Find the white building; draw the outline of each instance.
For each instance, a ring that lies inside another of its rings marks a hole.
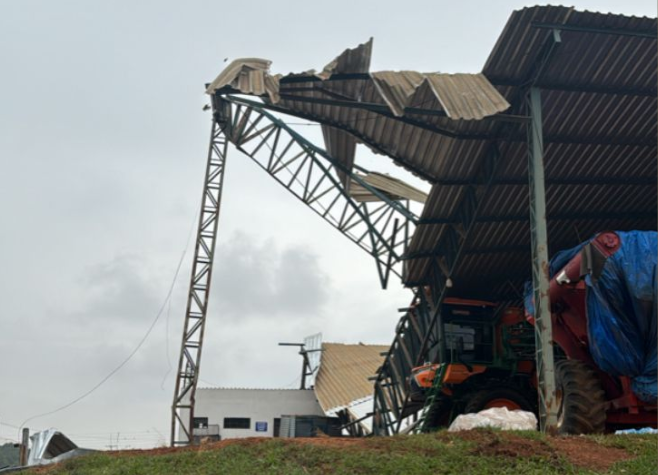
[[[362,435],[370,432],[370,421],[362,418],[372,411],[373,382],[369,379],[383,362],[383,356],[389,346],[356,344],[322,343],[320,334],[306,339],[305,343],[312,373],[305,382],[313,389],[303,390],[236,388],[201,388],[197,390],[195,401],[194,434],[196,439],[205,437],[225,439],[251,437],[275,437],[286,434],[286,427],[280,432],[282,416],[321,416],[338,417],[340,424],[350,424],[348,432],[353,435]]]
[[[218,436],[222,439],[252,437],[279,437],[281,415],[311,416],[322,416],[326,415],[317,401],[314,390],[258,389],[230,388],[201,388],[197,390],[194,421],[195,435],[214,437]]]

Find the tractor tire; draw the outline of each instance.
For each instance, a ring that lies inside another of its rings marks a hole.
[[[606,419],[606,406],[605,395],[598,376],[593,369],[583,362],[576,360],[563,360],[556,363],[555,371],[556,379],[556,391],[558,411],[558,434],[591,434],[604,432]]]
[[[522,391],[507,387],[495,386],[479,390],[466,397],[466,403],[464,407],[463,414],[476,413],[482,410],[494,407],[506,407],[511,410],[518,409],[535,413],[534,407],[525,396]]]

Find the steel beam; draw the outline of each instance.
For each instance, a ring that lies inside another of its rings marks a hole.
[[[585,33],[600,34],[624,36],[630,36],[651,39],[656,39],[658,35],[655,29],[647,30],[608,28],[603,28],[579,25],[573,25],[553,23],[537,22],[531,22],[532,27],[537,28],[556,30],[578,32]]]
[[[242,98],[228,97],[218,97],[217,102],[231,107],[229,139],[240,150],[302,202],[374,258],[382,287],[386,288],[391,273],[401,277],[403,256],[418,219],[409,209],[407,201],[395,199],[368,184],[359,173],[355,173],[329,154],[304,138],[281,120],[268,112],[264,104]],[[370,192],[377,200],[372,202],[357,202],[343,184],[340,175],[349,176],[351,181]],[[354,167],[361,173],[369,172],[360,167]]]
[[[572,220],[623,219],[633,219],[644,220],[655,219],[655,214],[651,213],[631,212],[626,213],[614,212],[605,213],[599,212],[558,212],[547,215],[547,219],[557,221],[562,220],[567,221]],[[529,221],[528,215],[515,215],[507,215],[493,216],[485,215],[477,218],[477,223],[521,222]],[[424,218],[418,221],[418,226],[425,225],[450,224],[458,222],[455,218]],[[655,187],[655,183],[645,185]],[[432,254],[430,254],[419,257],[428,257]]]
[[[429,288],[431,294],[427,295],[424,286],[416,290],[416,306],[405,314],[398,324],[394,340],[375,381],[375,396],[374,411],[376,415],[373,430],[376,435],[387,435],[401,431],[406,418],[414,411],[405,384],[412,368],[421,364],[430,358],[436,345],[442,354],[445,349],[441,311],[442,303],[450,284],[450,279],[463,252],[470,233],[475,223],[480,207],[494,180],[500,157],[497,143],[492,143],[488,153],[479,164],[470,186],[465,187],[459,205],[454,214],[454,222],[447,226],[435,248],[436,258],[432,259]],[[381,410],[385,410],[386,415],[378,415]]]
[[[532,269],[535,318],[536,361],[537,365],[540,427],[543,432],[553,433],[557,432],[557,410],[555,390],[555,379],[553,345],[549,290],[549,267],[544,172],[541,97],[540,89],[531,87],[527,101],[531,122],[528,128],[528,163],[530,202],[530,218],[532,257]]]
[[[193,422],[196,390],[199,374],[204,333],[209,299],[221,200],[228,140],[225,134],[226,124],[213,120],[196,240],[196,244],[186,309],[180,356],[176,376],[176,384],[172,408],[171,433],[171,446],[187,445],[193,443]]]
[[[551,82],[545,81],[538,81],[535,85],[544,90],[567,92],[595,94],[601,94],[627,96],[650,97],[655,98],[658,93],[657,87],[620,87],[602,86],[590,84],[586,84]],[[487,76],[490,82],[496,86],[525,87],[525,81],[503,77],[497,77]]]

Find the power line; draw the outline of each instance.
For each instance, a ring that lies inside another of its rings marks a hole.
[[[166,379],[170,373],[174,369],[171,362],[170,347],[169,341],[170,341],[169,327],[170,321],[171,299],[169,297],[168,302],[166,319],[165,338],[165,350],[167,359],[168,367],[167,371],[163,377],[161,384],[161,389],[164,390],[164,386]],[[187,238],[185,249],[188,250],[190,245],[191,240],[196,223],[199,211],[197,210],[191,223]]]
[[[51,411],[32,416],[24,421],[18,429],[20,435],[20,431],[29,421],[42,417],[48,416],[64,410],[83,400],[99,388],[125,366],[139,350],[148,338],[161,316],[167,303],[171,297],[185,256],[189,245],[189,239],[187,247],[183,250],[166,297],[150,326],[140,341],[130,354],[116,367],[111,371],[98,383],[93,387],[81,395],[69,402]]]

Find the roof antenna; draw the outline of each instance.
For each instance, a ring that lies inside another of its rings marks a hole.
[[[315,369],[311,368],[310,362],[308,357],[308,353],[314,352],[323,351],[322,349],[306,350],[304,343],[283,343],[281,342],[277,344],[280,346],[296,346],[300,348],[299,353],[303,359],[302,369],[301,373],[300,390],[306,390],[306,377],[312,375]]]

